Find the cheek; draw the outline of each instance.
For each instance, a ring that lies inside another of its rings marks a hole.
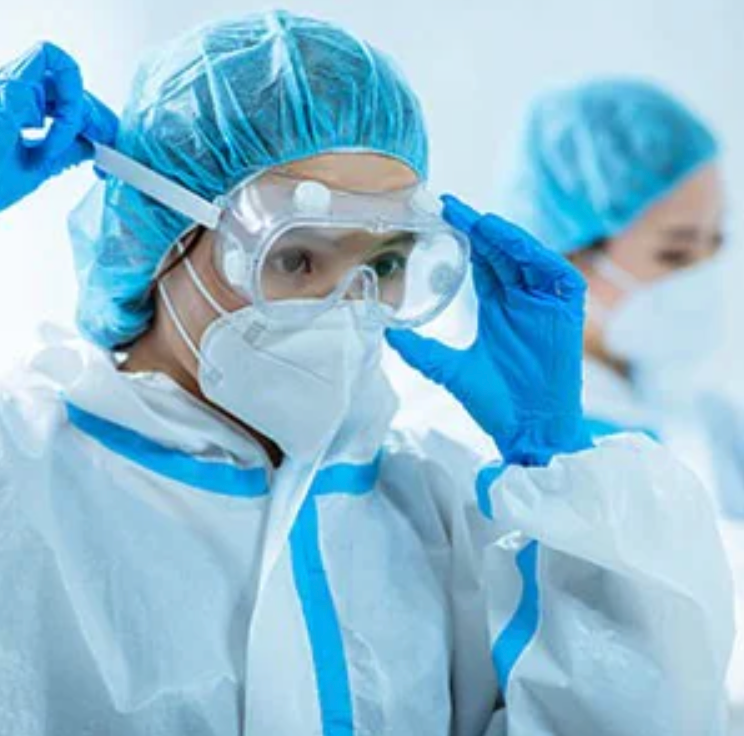
[[[231,312],[245,307],[252,303],[250,299],[235,287],[225,281],[219,286],[219,295],[217,301],[226,311]]]
[[[187,272],[185,267],[181,266],[168,283],[169,292],[188,332],[194,342],[198,345],[207,329],[220,315]],[[248,301],[223,280],[217,270],[203,259],[196,259],[193,265],[207,295],[226,312],[233,312],[247,305]]]
[[[608,308],[614,307],[625,297],[625,293],[611,283],[595,274],[586,274],[589,295],[591,299]]]
[[[204,333],[216,317],[215,312],[204,299],[185,272],[185,268],[181,267],[177,270],[170,273],[164,284],[177,317],[183,328],[193,343],[198,347]],[[162,295],[158,295],[158,302],[157,311],[158,315],[168,315],[171,320],[170,312],[165,306]],[[181,345],[185,351],[185,345]]]
[[[201,278],[208,292],[224,310],[230,312],[247,306],[250,302],[249,298],[238,287],[231,284],[218,268],[213,259],[204,259],[200,266]]]
[[[703,263],[710,260],[722,252],[723,244],[720,242],[712,242],[707,248],[702,249],[695,261],[697,263]]]
[[[673,268],[658,260],[652,235],[641,230],[634,230],[608,241],[607,248],[607,255],[618,265],[641,282],[650,282],[670,272]]]

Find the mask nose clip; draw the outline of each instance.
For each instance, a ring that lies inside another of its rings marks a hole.
[[[379,288],[377,275],[373,269],[366,265],[361,265],[348,274],[341,289],[344,298],[363,302],[367,306],[371,306],[379,301]]]
[[[378,278],[376,272],[367,265],[360,265],[348,274],[341,288],[342,298],[350,301],[354,307],[358,317],[374,321],[376,316],[379,317],[380,305],[380,295]]]

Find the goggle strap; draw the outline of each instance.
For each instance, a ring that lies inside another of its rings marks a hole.
[[[216,229],[222,213],[221,208],[127,156],[109,147],[96,142],[92,142],[95,152],[95,165],[104,172],[122,181],[167,207],[179,213],[193,221],[211,230]]]

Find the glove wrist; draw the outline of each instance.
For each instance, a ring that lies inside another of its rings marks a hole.
[[[555,455],[576,453],[591,448],[593,444],[590,433],[582,416],[577,417],[563,417],[526,421],[519,426],[516,432],[505,438],[495,440],[506,462],[510,464],[529,466],[546,466]]]

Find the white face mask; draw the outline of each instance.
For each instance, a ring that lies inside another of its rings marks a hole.
[[[376,368],[380,362],[384,328],[370,317],[366,305],[359,301],[343,301],[299,327],[270,321],[250,305],[234,312],[226,312],[207,291],[187,258],[185,263],[193,282],[205,299],[220,315],[205,331],[197,348],[185,329],[161,281],[159,287],[164,303],[180,334],[198,360],[200,389],[208,399],[238,419],[276,442],[287,456],[302,460],[314,460],[329,445],[347,414],[360,380],[368,370]],[[303,305],[298,301],[287,301],[287,308],[297,313]]]
[[[594,269],[605,279],[627,294],[616,307],[609,309],[591,302],[589,307],[591,318],[603,326],[605,347],[611,355],[640,368],[672,367],[676,364],[707,358],[720,342],[724,316],[722,300],[723,262],[719,256],[700,264],[689,267],[653,282],[642,282],[600,253],[593,262]]]

